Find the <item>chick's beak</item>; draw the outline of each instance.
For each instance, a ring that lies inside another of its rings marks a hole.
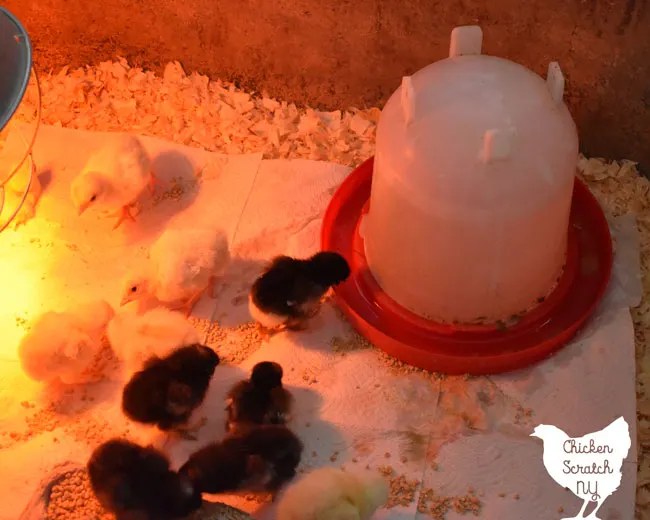
[[[122,307],[131,301],[132,301],[132,299],[129,294],[127,294],[122,298],[120,303],[120,307]]]

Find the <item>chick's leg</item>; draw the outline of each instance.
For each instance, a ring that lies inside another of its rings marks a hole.
[[[161,188],[164,184],[159,178],[155,176],[153,172],[149,172],[148,183],[148,187],[151,194],[155,193],[156,186],[161,186]]]
[[[211,276],[208,283],[208,287],[207,291],[209,295],[214,300],[217,296],[217,294],[215,294],[216,280],[217,280],[215,276]]]
[[[206,290],[199,291],[193,295],[182,305],[177,309],[185,311],[185,318],[189,317],[195,305]]]
[[[125,205],[118,214],[118,218],[112,230],[116,230],[125,220],[130,220],[135,223],[135,219],[131,213],[131,205]]]

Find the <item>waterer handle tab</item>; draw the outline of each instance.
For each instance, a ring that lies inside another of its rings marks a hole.
[[[415,94],[411,76],[405,76],[402,78],[401,93],[401,105],[405,123],[406,126],[409,126],[413,120],[415,108]]]
[[[550,62],[548,68],[546,85],[554,102],[559,106],[563,101],[563,97],[565,85],[565,79],[558,62]]]
[[[482,51],[482,42],[483,36],[481,26],[460,26],[453,29],[451,33],[449,57],[453,57],[465,55],[480,55]]]

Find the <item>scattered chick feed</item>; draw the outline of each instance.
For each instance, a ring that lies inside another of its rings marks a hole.
[[[482,508],[482,503],[471,487],[465,495],[447,496],[439,496],[432,488],[426,488],[421,491],[418,501],[417,511],[421,513],[426,514],[436,520],[446,520],[448,512],[453,511],[458,514],[463,515],[470,514],[474,516],[479,516]]]
[[[46,520],[114,520],[114,516],[106,512],[96,499],[90,485],[87,473],[83,469],[67,472],[60,481],[52,487],[47,505],[47,515]]]
[[[234,327],[224,327],[216,321],[209,324],[206,328],[206,344],[213,346],[219,354],[223,363],[228,363],[234,365],[238,365],[246,359],[260,347],[264,340],[264,335],[257,324],[253,322],[247,322]]]
[[[421,484],[420,480],[414,479],[408,479],[405,474],[396,474],[394,470],[391,466],[382,466],[378,468],[378,472],[388,478],[390,485],[390,493],[389,498],[385,506],[388,509],[398,506],[406,507],[415,501],[416,496]]]

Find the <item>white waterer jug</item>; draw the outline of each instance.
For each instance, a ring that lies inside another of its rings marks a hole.
[[[563,100],[564,79],[557,63],[550,63],[546,81],[525,67],[501,58],[481,55],[482,35],[480,27],[457,27],[452,33],[449,58],[431,64],[404,80],[383,109],[378,126],[375,159],[369,212],[361,226],[369,268],[383,290],[398,303],[422,317],[442,322],[487,322],[501,320],[524,313],[550,293],[562,271],[567,249],[569,216],[578,151],[577,129]]]

